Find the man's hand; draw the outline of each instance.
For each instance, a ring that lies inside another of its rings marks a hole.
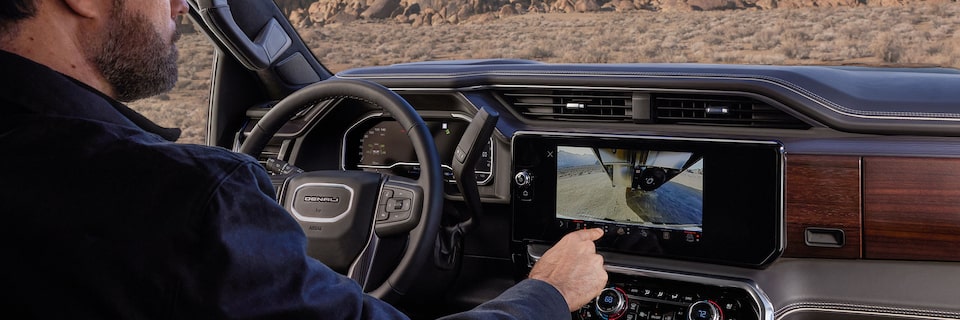
[[[606,272],[603,268],[603,257],[596,253],[596,248],[593,242],[601,237],[604,232],[600,229],[587,229],[573,232],[563,237],[555,246],[548,250],[534,266],[529,274],[529,278],[545,281],[558,289],[565,299],[571,312],[576,310],[597,296],[606,285],[608,277]]]

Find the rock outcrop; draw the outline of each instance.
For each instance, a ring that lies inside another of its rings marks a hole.
[[[903,6],[915,3],[956,3],[958,0],[275,0],[295,26],[307,26],[315,24],[343,23],[361,19],[372,20],[389,19],[418,26],[426,26],[449,23],[456,24],[467,21],[481,21],[491,17],[500,18],[529,13],[576,13],[606,11],[615,11],[620,12],[640,10],[672,12],[753,9],[763,10],[781,8],[826,7],[880,6]]]

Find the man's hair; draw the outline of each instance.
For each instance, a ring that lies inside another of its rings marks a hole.
[[[0,3],[0,39],[9,34],[16,23],[20,21],[34,16],[37,12],[37,0],[2,0]]]

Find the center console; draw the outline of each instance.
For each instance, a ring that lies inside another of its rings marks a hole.
[[[595,243],[600,251],[757,268],[762,268],[778,257],[784,248],[783,211],[784,157],[781,143],[766,141],[541,133],[520,131],[513,139],[513,242],[520,248],[552,245],[567,233],[584,228],[601,228],[606,234]],[[727,320],[772,318],[761,292],[748,281],[685,276],[608,265],[611,281],[596,299],[575,313],[575,319]]]
[[[673,320],[733,320],[764,319],[763,315],[773,315],[773,308],[764,295],[747,281],[720,279],[646,271],[638,271],[626,268],[612,268],[608,287],[603,290],[598,297],[572,314],[574,319]]]

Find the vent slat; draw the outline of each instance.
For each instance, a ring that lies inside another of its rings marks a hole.
[[[619,115],[607,115],[585,114],[565,114],[543,113],[524,113],[524,115],[541,118],[546,118],[550,117],[555,118],[573,118],[588,119],[592,118],[601,119],[619,119],[623,117]]]
[[[534,94],[512,93],[504,93],[504,96],[513,97],[548,98],[568,98],[591,99],[601,99],[612,98],[631,99],[633,95],[625,94],[598,95],[584,94],[580,95],[576,94]]]
[[[752,114],[782,115],[782,112],[778,110],[762,110],[764,109],[756,110],[747,110],[731,109],[727,112],[731,113]],[[706,112],[706,109],[679,108],[673,107],[659,108],[658,110],[663,111],[674,111],[697,112]],[[784,115],[784,118],[789,118],[789,116]]]
[[[516,104],[515,107],[534,108],[554,108],[576,110],[580,108],[570,108],[565,104],[562,105],[558,104]],[[584,109],[588,109],[605,108],[613,110],[625,110],[632,111],[632,107],[624,106],[597,105],[584,105]]]
[[[707,118],[701,118],[699,119],[695,118],[673,117],[663,117],[658,119],[669,120],[673,120],[685,122],[705,122],[718,123],[722,122],[733,123],[756,122],[778,123],[782,122],[782,119],[743,119],[721,118],[715,118],[711,119]]]

